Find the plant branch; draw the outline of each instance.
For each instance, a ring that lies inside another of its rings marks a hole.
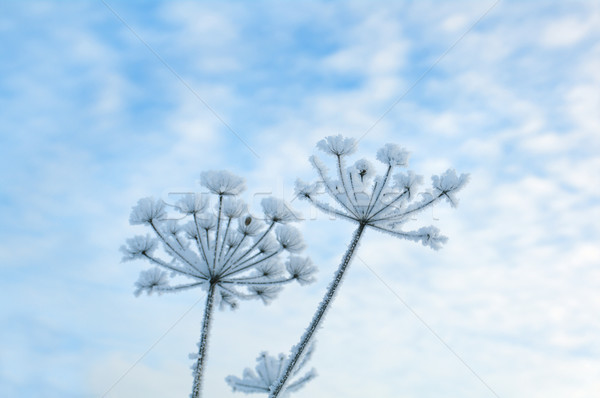
[[[184,263],[189,265],[192,269],[194,269],[199,272],[202,273],[200,269],[190,261],[169,242],[167,238],[163,236],[163,235],[158,229],[155,225],[154,222],[150,222],[150,224],[152,228],[160,239],[168,248],[172,250],[175,255]]]
[[[216,286],[214,283],[211,283],[208,292],[205,306],[200,339],[197,363],[194,369],[194,380],[191,398],[200,398],[201,394],[203,371],[204,373],[206,355],[208,342],[208,336],[211,324],[212,316],[214,308],[214,298]]]
[[[203,242],[202,241],[202,235],[200,231],[197,214],[195,212],[193,216],[195,225],[198,238],[197,241],[199,250],[204,259],[208,269],[209,266],[208,257],[207,257]]]
[[[147,254],[146,252],[141,254],[151,262],[155,264],[175,272],[179,273],[195,278],[208,278],[205,274],[198,271],[200,274],[195,274],[175,266],[173,266],[160,259]]]
[[[299,343],[293,350],[285,370],[273,386],[269,398],[274,398],[278,397],[280,393],[284,391],[285,384],[294,371],[295,366],[308,346],[322,319],[333,299],[335,294],[350,263],[359,241],[367,224],[360,223],[353,236],[352,240],[332,281],[307,329],[301,338]]]
[[[212,269],[214,274],[216,268],[217,260],[219,244],[219,236],[221,223],[222,205],[223,199],[223,195],[219,195],[219,204],[218,211],[217,224],[215,242],[213,261]]]

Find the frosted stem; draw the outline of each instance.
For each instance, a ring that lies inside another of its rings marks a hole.
[[[228,220],[224,234],[223,233],[221,248],[219,254],[218,260],[217,262],[219,263],[221,258],[223,254],[224,247],[226,246],[226,242],[228,237],[229,230],[231,223],[232,218],[228,218]]]
[[[356,248],[365,228],[366,224],[360,223],[353,236],[352,240],[330,285],[308,327],[295,348],[294,348],[286,368],[284,372],[275,383],[272,387],[269,398],[276,398],[283,392],[285,384],[289,377],[293,374],[294,368],[304,352],[308,347],[312,337],[316,331],[335,295],[337,289],[341,282],[345,272],[351,261]]]
[[[221,223],[222,208],[223,200],[223,196],[219,194],[219,205],[218,210],[217,225],[215,241],[214,253],[213,262],[213,274],[216,268],[219,245],[219,235]]]
[[[380,186],[378,191],[376,193],[376,189],[374,186],[373,192],[371,198],[372,200],[374,197],[374,200],[370,201],[366,213],[367,214],[373,209],[378,202],[381,194],[383,191],[388,181],[392,171],[393,167],[390,165],[388,168]]]
[[[341,181],[344,192],[349,202],[352,206],[356,206],[356,203],[352,203],[352,199],[347,188],[345,180],[346,180],[345,175],[343,171],[342,164],[342,159],[340,155],[337,155],[337,159],[339,176]]]
[[[205,261],[208,267],[209,262],[208,259],[202,240],[202,235],[200,231],[197,214],[195,212],[193,216],[193,217],[196,228],[198,239],[197,237],[197,242],[199,250]]]
[[[208,340],[208,336],[211,323],[214,304],[214,298],[216,285],[211,282],[208,292],[205,306],[199,346],[198,357],[194,373],[193,389],[192,391],[191,398],[201,398],[202,378],[205,366],[205,362]]]
[[[260,244],[260,243],[269,233],[273,228],[275,224],[275,221],[272,221],[267,230],[263,233],[261,237],[255,241],[253,245],[242,254],[238,259],[238,261],[242,260],[247,255]]]
[[[159,238],[175,255],[175,256],[179,257],[182,262],[189,265],[193,269],[201,273],[200,269],[196,266],[190,261],[167,240],[152,221],[150,225]]]

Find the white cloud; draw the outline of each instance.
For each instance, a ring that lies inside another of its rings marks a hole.
[[[547,23],[542,32],[540,37],[540,41],[542,45],[550,47],[565,47],[575,45],[585,38],[591,28],[590,21],[574,17],[566,17],[551,21]]]

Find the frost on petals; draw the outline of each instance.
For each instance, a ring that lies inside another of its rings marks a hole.
[[[442,196],[449,202],[452,207],[456,207],[458,203],[455,193],[461,190],[466,184],[469,178],[469,174],[462,174],[458,177],[454,169],[449,169],[440,176],[432,176],[433,187],[436,194]]]
[[[123,261],[126,261],[144,257],[146,255],[151,255],[156,248],[158,243],[157,240],[149,236],[150,235],[142,236],[138,235],[126,240],[126,245],[121,246],[121,250],[124,254]]]
[[[228,218],[237,218],[247,211],[246,205],[242,201],[235,199],[231,197],[227,197],[223,202],[223,214]]]
[[[420,228],[418,232],[422,235],[421,241],[423,245],[428,246],[436,250],[440,249],[442,245],[447,242],[448,238],[440,234],[440,230],[435,227],[432,226],[428,227],[424,227]]]
[[[224,170],[218,171],[208,171],[201,173],[201,185],[205,187],[214,194],[221,195],[238,195],[245,190],[245,183],[243,178],[236,176],[229,172]]]
[[[374,175],[375,171],[372,164],[368,160],[364,159],[359,159],[361,160],[356,161],[354,165],[354,170],[358,177],[361,182],[366,182],[370,180]]]
[[[262,230],[262,226],[260,222],[256,219],[249,215],[239,219],[239,223],[238,230],[242,235],[253,236],[257,235]]]
[[[225,381],[231,386],[233,391],[238,391],[248,393],[269,393],[272,387],[277,381],[285,369],[285,362],[288,360],[284,354],[279,354],[277,357],[271,356],[266,352],[262,352],[256,360],[257,362],[255,369],[246,368],[243,373],[243,377],[228,376]],[[302,376],[292,381],[286,388],[286,393],[294,392],[302,388],[304,385],[317,376],[315,369],[311,369]],[[303,361],[293,374],[298,374],[302,369],[307,361]],[[314,344],[312,344],[306,355],[306,360],[310,358]]]
[[[254,285],[249,287],[248,291],[249,290],[252,296],[256,297],[262,300],[264,304],[268,304],[274,300],[279,292],[283,289],[279,286],[266,286]]]
[[[176,206],[178,210],[184,214],[197,214],[203,212],[206,208],[208,204],[208,200],[205,196],[198,194],[190,193],[192,194],[186,194],[177,202]]]
[[[309,184],[305,182],[298,178],[295,183],[295,195],[302,199],[307,199],[312,197],[319,193],[320,188],[320,184],[318,183]]]
[[[305,247],[300,231],[296,228],[291,226],[284,225],[280,225],[276,230],[276,235],[277,241],[281,244],[282,248],[290,252],[297,252],[302,251]]]
[[[155,221],[162,221],[166,216],[165,207],[164,202],[150,197],[139,199],[137,206],[133,206],[129,221],[131,225],[144,224],[149,224]]]
[[[267,261],[256,266],[256,270],[257,276],[268,278],[277,277],[281,274],[281,270],[280,263],[276,261]]]
[[[396,183],[398,189],[406,191],[408,200],[412,199],[417,188],[423,181],[423,176],[417,175],[412,171],[408,171],[407,173],[399,173],[394,176]]]
[[[317,147],[324,152],[332,154],[336,156],[341,156],[353,154],[356,149],[356,141],[352,138],[347,138],[340,135],[335,136],[329,136],[322,140],[317,143]]]
[[[286,263],[286,268],[291,278],[295,279],[302,285],[314,282],[314,273],[317,271],[312,262],[309,258],[304,258],[296,256],[291,256]]]
[[[204,214],[200,217],[198,217],[197,222],[198,227],[204,230],[209,231],[215,229],[217,224],[217,217],[213,214]]]
[[[389,166],[407,166],[408,164],[409,152],[399,146],[395,144],[388,143],[382,148],[377,152],[377,159],[383,163]]]
[[[272,197],[264,198],[261,202],[266,220],[276,223],[282,223],[282,224],[299,220],[299,216],[292,211],[289,206],[282,200]]]
[[[439,250],[445,242],[449,239],[445,236],[441,235],[439,229],[433,226],[426,226],[428,227],[423,227],[416,231],[406,233],[405,236],[407,239],[422,243],[424,246],[428,246],[435,250]]]
[[[274,253],[280,248],[280,244],[276,241],[269,235],[262,240],[260,242],[257,247],[260,252],[263,253]]]
[[[138,297],[142,292],[146,291],[148,295],[156,291],[160,291],[161,289],[168,288],[168,278],[166,272],[161,270],[158,268],[153,268],[145,271],[141,271],[138,281],[135,283],[136,289],[134,293]]]

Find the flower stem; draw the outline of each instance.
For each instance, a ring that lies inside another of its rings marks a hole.
[[[213,261],[213,266],[212,271],[213,269],[213,275],[216,269],[218,252],[219,248],[219,235],[221,224],[222,207],[223,203],[223,196],[219,194],[219,204],[218,211],[217,224],[215,242]]]
[[[205,361],[208,342],[208,336],[211,323],[214,305],[214,298],[216,285],[211,282],[208,292],[205,307],[199,345],[198,357],[194,373],[193,390],[190,398],[198,398],[201,396],[202,378],[205,366]]]
[[[285,370],[272,387],[269,398],[277,398],[284,390],[285,384],[289,377],[293,374],[294,368],[304,352],[308,347],[312,337],[316,331],[335,295],[337,289],[341,282],[345,272],[351,261],[360,239],[367,224],[361,223],[355,231],[351,242],[332,281],[308,327],[301,338],[299,343],[293,349]]]

